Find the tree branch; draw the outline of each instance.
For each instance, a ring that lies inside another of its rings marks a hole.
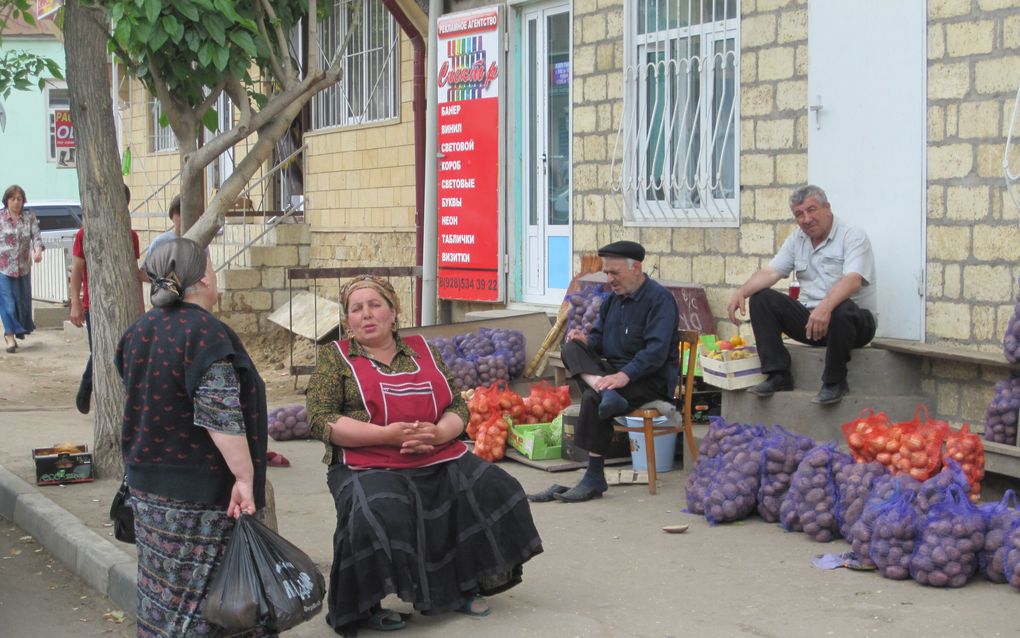
[[[223,91],[226,80],[225,78],[220,80],[205,98],[201,104],[196,107],[195,112],[196,118],[201,121],[206,111],[214,105]]]
[[[239,128],[243,131],[247,131],[250,125],[251,115],[252,114],[251,107],[247,94],[240,82],[232,73],[228,73],[225,78],[226,82],[224,89],[234,104],[240,110],[239,120],[235,128]]]
[[[146,55],[146,61],[153,88],[163,110],[166,114],[171,128],[177,137],[180,144],[184,144],[187,139],[195,136],[196,122],[190,108],[178,102],[174,95],[170,93],[169,88],[163,80],[151,58]],[[182,130],[187,130],[191,132],[182,136]]]
[[[274,9],[268,0],[261,0],[254,7],[267,18],[258,20],[259,29],[269,46],[270,63],[281,85],[288,86],[296,77],[289,54],[289,45]],[[273,26],[274,32],[279,50],[278,54],[274,51],[264,23],[268,20]],[[281,65],[281,57],[286,61],[286,71]]]

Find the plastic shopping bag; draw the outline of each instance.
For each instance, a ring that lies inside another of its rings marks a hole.
[[[230,629],[241,629],[262,626],[278,632],[284,631],[314,617],[321,609],[325,591],[325,580],[309,556],[253,517],[242,514],[238,521],[221,562],[212,580],[202,613],[208,621]]]

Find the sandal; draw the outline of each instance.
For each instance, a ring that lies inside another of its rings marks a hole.
[[[289,467],[290,463],[288,459],[279,453],[268,451],[267,454],[267,465],[271,467]]]
[[[491,609],[488,605],[484,597],[477,595],[473,595],[465,599],[464,605],[457,610],[458,612],[473,617],[484,617],[490,615]]]
[[[357,621],[357,627],[378,631],[391,631],[403,629],[407,624],[404,616],[397,611],[381,608],[376,610],[368,617]]]

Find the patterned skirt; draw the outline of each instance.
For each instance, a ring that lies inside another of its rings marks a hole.
[[[385,596],[395,594],[425,614],[448,612],[459,608],[474,594],[490,595],[505,591],[521,582],[524,562],[542,552],[541,540],[535,527],[524,491],[516,480],[500,468],[467,453],[458,459],[429,467],[406,470],[351,470],[343,464],[330,465],[327,482],[335,501],[337,520],[329,588],[327,622],[336,629],[367,616]]]
[[[137,585],[138,591],[137,636],[147,638],[169,638],[200,637],[207,638],[273,636],[260,628],[235,632],[208,622],[201,616],[201,608],[213,575],[224,552],[235,523],[223,510],[131,489],[131,504],[134,512],[138,569]]]

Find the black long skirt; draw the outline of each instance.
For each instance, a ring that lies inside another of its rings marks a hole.
[[[340,463],[329,466],[328,485],[334,498],[337,514],[333,562],[331,570],[327,622],[336,629],[366,616],[386,595],[395,594],[422,613],[440,613],[458,609],[472,594],[493,595],[521,583],[524,562],[542,552],[542,543],[533,521],[526,496],[519,483],[505,471],[468,453],[458,459],[429,467],[406,470],[352,470]]]

